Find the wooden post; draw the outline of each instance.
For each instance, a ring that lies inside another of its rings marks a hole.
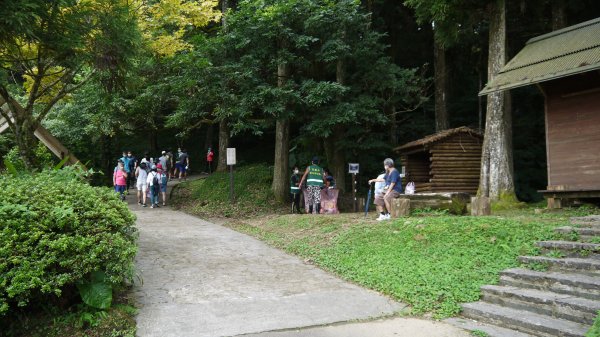
[[[353,210],[356,214],[357,210],[357,196],[356,198],[357,188],[356,173],[355,173],[351,176],[353,176],[353,180],[352,184],[353,184],[352,190],[353,196]]]
[[[561,209],[562,207],[562,200],[563,199],[551,197],[553,198],[547,198],[547,208],[550,209]]]
[[[491,215],[491,209],[490,198],[486,197],[472,197],[471,200],[471,215],[474,216],[482,216]]]

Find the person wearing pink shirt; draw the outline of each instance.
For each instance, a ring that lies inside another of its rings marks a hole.
[[[120,198],[124,201],[125,200],[125,196],[124,194],[126,189],[127,183],[127,173],[124,166],[124,162],[122,160],[118,160],[118,165],[116,169],[113,174],[113,183],[115,187],[115,191],[120,194]]]

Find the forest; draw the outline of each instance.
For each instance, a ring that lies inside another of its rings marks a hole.
[[[532,85],[493,99],[478,94],[492,76],[533,37],[600,16],[600,3],[592,0],[364,0],[159,0],[1,0],[0,10],[0,113],[9,126],[0,136],[0,154],[25,170],[39,167],[47,154],[33,134],[42,125],[89,167],[110,173],[122,151],[130,150],[139,155],[187,147],[195,173],[204,170],[206,148],[213,147],[218,158],[218,170],[226,170],[225,148],[237,147],[238,163],[266,163],[273,166],[273,194],[278,201],[286,199],[291,166],[305,166],[313,156],[319,156],[337,179],[340,189],[350,190],[347,162],[361,163],[361,182],[381,171],[383,158],[396,156],[392,148],[444,129],[466,126],[483,131],[493,124],[499,143],[483,145],[488,157],[503,164],[479,188],[494,198],[507,194],[528,202],[541,200],[537,191],[546,187],[546,166],[543,95]]]

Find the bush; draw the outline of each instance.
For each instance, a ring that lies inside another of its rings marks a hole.
[[[85,281],[95,272],[103,272],[108,282],[120,283],[133,276],[133,259],[137,251],[136,242],[135,218],[124,203],[120,202],[111,189],[92,187],[77,176],[75,169],[68,168],[57,171],[44,171],[34,175],[0,176],[3,195],[0,201],[0,316],[5,315],[12,305],[25,306],[30,302],[39,303],[59,298],[64,290]]]

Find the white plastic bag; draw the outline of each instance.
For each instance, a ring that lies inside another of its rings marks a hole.
[[[407,195],[411,195],[415,193],[415,183],[413,182],[408,182],[405,189],[405,194]]]

